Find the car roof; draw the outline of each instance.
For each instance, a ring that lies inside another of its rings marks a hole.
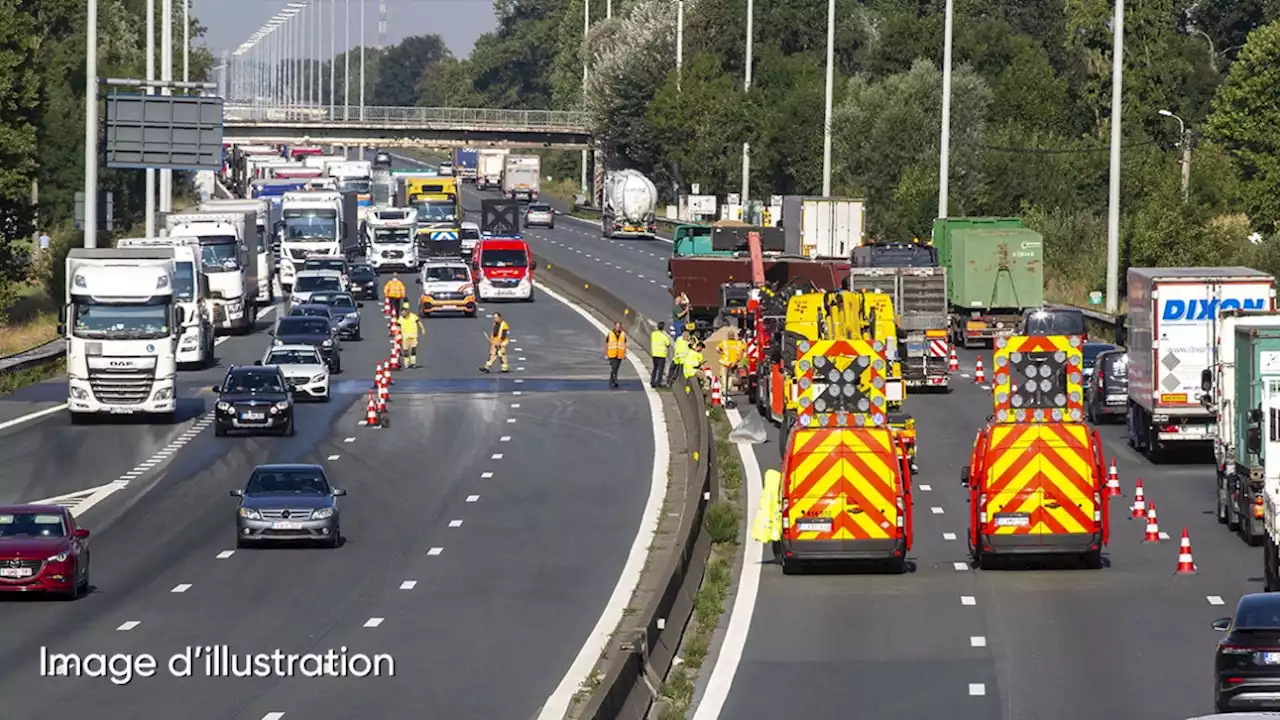
[[[238,374],[280,374],[279,367],[272,365],[244,365],[242,366],[233,366],[228,369],[227,375]]]
[[[67,507],[58,505],[26,504],[28,505],[10,505],[0,506],[0,514],[10,514],[22,512],[44,513],[55,514],[70,514]]]
[[[469,221],[465,221],[461,223],[460,227],[466,229],[474,229],[479,230],[479,224],[474,222]]]
[[[312,352],[318,354],[318,350],[312,345],[304,344],[285,344],[281,345],[270,346],[267,351],[268,358],[272,353],[279,352]],[[258,368],[263,366],[254,366]]]
[[[312,296],[312,302],[307,304],[322,304],[328,306],[327,302],[321,302],[314,299],[318,296],[333,299],[346,299],[355,302],[355,298],[350,292],[344,291],[326,291],[315,292]]]
[[[332,309],[329,305],[322,303],[313,303],[303,303],[294,305],[290,310],[290,314],[287,316],[296,316],[299,314],[294,311],[312,309],[317,310],[321,309],[325,311],[326,314],[331,314]]]
[[[321,320],[325,318],[319,316],[309,315],[286,315],[280,317],[277,322],[277,327],[284,322],[289,321]],[[332,323],[330,318],[328,322]]]
[[[318,269],[316,270],[304,270],[297,273],[296,277],[327,277],[340,278],[341,274],[339,271],[331,269]]]
[[[366,271],[376,272],[372,265],[365,263],[354,263],[349,265],[349,271],[360,270],[368,270]]]
[[[307,471],[317,471],[324,474],[324,467],[318,464],[294,463],[278,463],[274,464],[264,464],[256,466],[253,472]]]
[[[481,242],[481,246],[497,249],[526,249],[529,247],[527,242],[521,238],[483,238]]]

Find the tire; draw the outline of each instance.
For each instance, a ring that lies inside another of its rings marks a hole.
[[[886,570],[891,574],[905,574],[907,570],[907,562],[905,556],[903,557],[897,557],[891,560],[886,563]]]
[[[289,421],[284,430],[282,434],[286,437],[291,437],[295,436],[295,432],[294,419],[290,417]]]
[[[781,561],[783,575],[801,575],[806,574],[808,566],[802,562],[794,560],[788,561],[784,560]]]
[[[215,423],[215,437],[226,437],[228,433],[227,429],[219,424]]]
[[[1103,568],[1103,561],[1101,548],[1086,553],[1081,557],[1087,569],[1095,570],[1099,570]]]
[[[361,330],[358,329],[354,335],[353,338],[354,341],[361,341],[362,339],[362,334]]]
[[[335,549],[341,546],[342,542],[342,537],[340,528],[337,528],[329,540],[325,542],[325,547],[331,549]]]
[[[1227,526],[1230,531],[1235,532],[1240,532],[1242,518],[1237,514],[1238,508],[1235,500],[1236,490],[1233,486],[1235,483],[1232,478],[1227,478],[1227,491],[1228,496],[1227,503]]]

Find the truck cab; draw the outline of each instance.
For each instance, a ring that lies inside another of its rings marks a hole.
[[[379,272],[398,270],[415,271],[420,265],[416,240],[417,232],[417,211],[411,208],[379,208],[366,218],[365,229],[368,262]]]
[[[486,237],[476,244],[472,256],[472,268],[477,280],[475,289],[479,302],[495,299],[516,299],[533,302],[534,271],[538,267],[528,243],[520,237]]]
[[[275,303],[275,283],[277,272],[276,254],[271,247],[269,228],[270,201],[266,199],[248,200],[234,199],[236,200],[207,200],[200,204],[198,211],[208,213],[253,211],[256,215],[256,233],[253,238],[253,252],[256,256],[257,270],[257,300],[260,307],[265,307]]]
[[[372,207],[372,163],[368,161],[340,161],[329,164],[326,169],[327,174],[335,180],[336,188],[339,192],[351,191],[357,193],[357,204],[359,208]]]
[[[166,218],[167,234],[175,238],[188,238],[199,246],[203,271],[208,278],[209,289],[213,307],[213,320],[217,328],[242,334],[251,332],[257,319],[257,270],[256,253],[252,255],[249,250],[251,239],[245,232],[256,232],[256,213],[197,213],[172,214]]]
[[[66,304],[60,314],[60,329],[67,341],[68,407],[73,424],[91,415],[153,415],[172,423],[176,409],[176,353],[186,317],[183,309],[174,302],[174,254],[172,248],[114,248],[94,249],[74,248],[66,259]]]
[[[315,255],[342,256],[343,247],[342,240],[347,230],[342,217],[342,198],[337,192],[302,192],[285,192],[281,206],[281,218],[275,229],[281,248],[280,281],[286,292],[291,288],[298,268],[309,257]]]
[[[215,331],[213,322],[212,303],[209,295],[208,276],[204,273],[201,261],[200,248],[197,242],[186,242],[184,238],[166,237],[151,238],[124,238],[117,240],[117,248],[170,248],[174,256],[173,291],[175,305],[183,310],[184,320],[175,360],[181,366],[204,368],[216,366],[215,349]]]

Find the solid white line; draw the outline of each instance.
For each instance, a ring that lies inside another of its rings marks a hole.
[[[57,405],[10,420],[0,423],[0,431],[49,415],[67,408],[67,403],[62,403]]]
[[[538,720],[561,720],[581,687],[587,680],[597,661],[609,645],[610,639],[621,620],[638,584],[656,533],[667,488],[670,450],[665,416],[660,397],[653,389],[642,383],[648,403],[653,432],[654,448],[649,493],[638,524],[636,535],[621,573],[598,621],[568,670],[539,713]],[[610,330],[592,315],[544,284],[535,281],[542,292],[575,311],[603,336]],[[648,377],[649,372],[634,354],[628,354],[627,358],[640,378]]]
[[[348,437],[344,439],[345,444],[346,443],[352,443],[354,442],[356,438],[354,437]]]
[[[371,618],[364,623],[363,627],[368,628],[378,628],[383,622],[385,618],[375,617]]]
[[[513,395],[516,396],[520,396],[523,394],[522,391],[520,391],[516,390],[518,391],[513,391]]]
[[[762,566],[764,545],[748,537],[744,550],[743,565],[724,637],[701,700],[692,715],[693,720],[714,720],[719,717],[728,696],[744,651],[757,599]],[[751,445],[735,445],[746,476],[748,514],[746,528],[754,527],[763,489],[763,477]],[[743,420],[737,409],[727,409],[726,414],[733,428]]]

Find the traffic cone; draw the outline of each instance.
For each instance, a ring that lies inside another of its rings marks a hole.
[[[1107,495],[1110,497],[1116,497],[1122,495],[1116,462],[1113,458],[1107,474],[1107,483],[1106,481]]]
[[[1146,505],[1142,481],[1140,478],[1136,481],[1134,501],[1131,507],[1131,519],[1140,519],[1146,517]]]
[[[948,371],[953,373],[959,371],[959,364],[954,345],[950,347],[948,362]]]
[[[1160,542],[1157,514],[1155,504],[1151,503],[1148,510],[1146,530],[1143,543],[1156,543]]]
[[[981,356],[977,357],[974,378],[975,384],[985,384],[985,372]]]
[[[391,378],[391,374],[389,370],[384,369],[380,382],[378,386],[380,390],[380,394],[385,398],[385,402],[390,402],[389,389],[392,382]]]
[[[389,298],[384,298],[384,302],[383,309],[384,317],[389,318],[391,317],[391,304]]]
[[[392,350],[390,358],[388,360],[388,366],[393,370],[400,370],[402,368],[398,338],[393,338],[391,350]]]
[[[719,377],[713,377],[711,383],[712,391],[711,398],[713,407],[723,407],[722,387]]]
[[[374,383],[375,388],[380,387],[383,381],[383,367],[381,363],[377,363],[375,370]]]
[[[368,427],[375,427],[379,426],[379,415],[375,398],[374,391],[370,390],[369,397],[366,413],[366,419],[363,424]]]
[[[1181,538],[1179,556],[1177,568],[1174,574],[1196,574],[1197,570],[1193,559],[1191,546],[1188,531],[1186,527],[1184,527]]]

